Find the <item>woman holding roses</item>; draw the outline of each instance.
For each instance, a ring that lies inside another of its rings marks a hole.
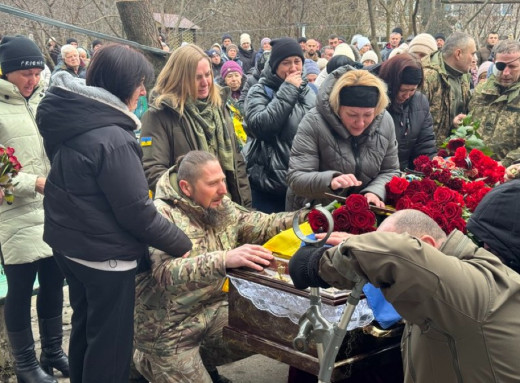
[[[293,210],[301,207],[307,202],[324,204],[331,200],[324,195],[329,192],[345,196],[354,193],[363,194],[369,204],[384,207],[385,191],[385,184],[399,173],[398,150],[392,118],[386,110],[388,103],[385,84],[378,78],[365,70],[355,70],[349,66],[343,66],[331,73],[320,87],[316,107],[306,114],[300,124],[292,146],[287,180],[290,187],[286,209]]]

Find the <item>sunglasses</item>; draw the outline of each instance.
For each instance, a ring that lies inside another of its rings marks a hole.
[[[508,62],[495,62],[495,67],[496,65],[497,70],[502,71],[506,68],[507,65],[519,59],[520,59],[520,57],[518,57]]]

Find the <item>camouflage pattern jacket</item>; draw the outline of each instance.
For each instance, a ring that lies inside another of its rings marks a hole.
[[[194,245],[188,258],[173,258],[167,254],[156,249],[151,249],[151,272],[137,275],[136,284],[135,339],[136,348],[146,353],[167,354],[176,348],[181,331],[183,339],[190,336],[186,331],[204,326],[203,314],[206,309],[227,301],[226,295],[222,290],[226,274],[225,260],[226,252],[244,244],[262,244],[280,231],[292,226],[293,213],[266,214],[254,211],[249,211],[225,197],[222,206],[226,214],[216,227],[209,227],[201,221],[203,209],[186,198],[170,182],[170,176],[175,177],[175,167],[164,173],[157,183],[155,204],[163,216],[174,223],[187,234]],[[302,213],[301,222],[306,214]]]
[[[504,90],[498,83],[495,75],[491,75],[486,82],[482,83],[476,88],[470,103],[469,109],[475,120],[479,120],[481,123],[479,131],[485,144],[494,152],[494,158],[501,161],[504,166],[508,166],[520,159],[520,81]]]
[[[425,57],[422,61],[424,69],[424,82],[421,92],[426,95],[429,101],[431,114],[433,118],[433,127],[438,146],[449,136],[452,128],[452,123],[454,116],[451,115],[452,106],[451,101],[455,97],[450,85],[448,77],[449,76],[441,53],[437,51],[430,56]],[[462,95],[463,111],[460,113],[467,113],[470,100],[470,86],[471,76],[468,74],[464,74],[462,80]]]

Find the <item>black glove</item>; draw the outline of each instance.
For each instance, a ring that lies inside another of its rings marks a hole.
[[[304,289],[308,287],[319,287],[326,288],[330,287],[319,275],[319,263],[322,255],[327,249],[327,247],[322,247],[318,248],[311,246],[304,246],[297,251],[291,258],[289,264],[289,272],[295,288],[300,289]]]

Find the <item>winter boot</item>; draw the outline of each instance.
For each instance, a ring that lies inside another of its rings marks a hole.
[[[44,372],[38,363],[36,357],[32,332],[30,328],[28,328],[18,332],[8,332],[8,336],[12,351],[13,356],[15,360],[15,371],[18,383],[57,383],[56,379]]]
[[[48,319],[39,318],[39,325],[41,345],[42,353],[41,351],[40,362],[42,369],[52,376],[54,375],[53,368],[59,370],[64,377],[69,377],[69,364],[67,355],[64,352],[62,348],[63,331],[62,324],[62,315],[54,318]]]

